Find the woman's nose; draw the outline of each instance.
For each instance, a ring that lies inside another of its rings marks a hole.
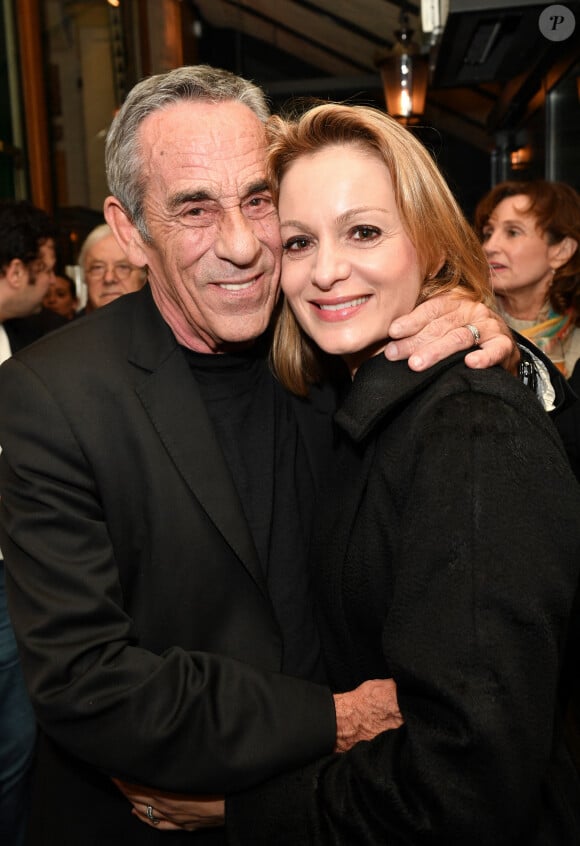
[[[322,290],[327,290],[333,287],[334,284],[349,277],[351,270],[351,265],[339,246],[332,242],[326,242],[320,241],[317,250],[312,273],[312,283]]]
[[[498,232],[493,232],[488,235],[486,239],[483,243],[483,249],[486,255],[490,255],[495,252],[499,249],[500,239]]]

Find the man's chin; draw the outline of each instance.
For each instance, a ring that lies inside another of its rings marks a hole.
[[[43,307],[42,301],[37,303],[25,305],[22,306],[17,313],[13,314],[12,316],[20,318],[25,318],[40,313]]]
[[[232,352],[245,349],[253,345],[268,329],[269,322],[261,318],[253,320],[249,319],[240,325],[225,327],[221,331],[217,340],[217,349],[221,352]]]

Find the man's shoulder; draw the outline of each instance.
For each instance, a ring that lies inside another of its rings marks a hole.
[[[92,363],[96,367],[99,361],[113,359],[118,355],[126,353],[135,322],[139,322],[142,313],[148,313],[149,304],[143,302],[142,291],[132,294],[127,294],[108,305],[88,315],[69,322],[57,332],[44,335],[34,343],[18,352],[15,358],[33,368],[62,366],[68,369]]]
[[[4,322],[4,328],[10,341],[12,352],[16,352],[28,346],[48,334],[68,325],[68,321],[63,317],[43,307],[39,312],[28,316],[10,319]]]

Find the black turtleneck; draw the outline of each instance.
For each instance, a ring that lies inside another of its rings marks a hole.
[[[217,355],[196,353],[183,348],[192,372],[198,384],[242,504],[266,578],[270,597],[282,632],[285,651],[282,672],[301,677],[321,680],[318,637],[314,623],[308,566],[308,550],[315,499],[315,489],[291,398],[274,377],[269,368],[262,349],[258,345],[245,353]]]

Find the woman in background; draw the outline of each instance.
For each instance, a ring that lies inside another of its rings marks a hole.
[[[475,225],[490,265],[492,284],[501,314],[510,326],[531,339],[556,363],[567,377],[571,377],[580,355],[580,253],[577,248],[580,241],[580,195],[566,183],[537,180],[528,182],[509,181],[498,184],[478,204],[475,214]]]
[[[491,280],[500,312],[508,325],[529,338],[552,359],[569,381],[576,394],[580,396],[580,367],[576,367],[580,354],[580,196],[572,187],[564,183],[537,180],[525,182],[509,181],[498,184],[477,205],[474,222],[491,269]],[[557,415],[555,420],[576,476],[580,481],[580,402]]]
[[[69,276],[65,274],[56,274],[53,281],[49,286],[42,303],[44,307],[60,315],[68,320],[72,320],[76,315],[79,302],[77,294],[75,281]]]

